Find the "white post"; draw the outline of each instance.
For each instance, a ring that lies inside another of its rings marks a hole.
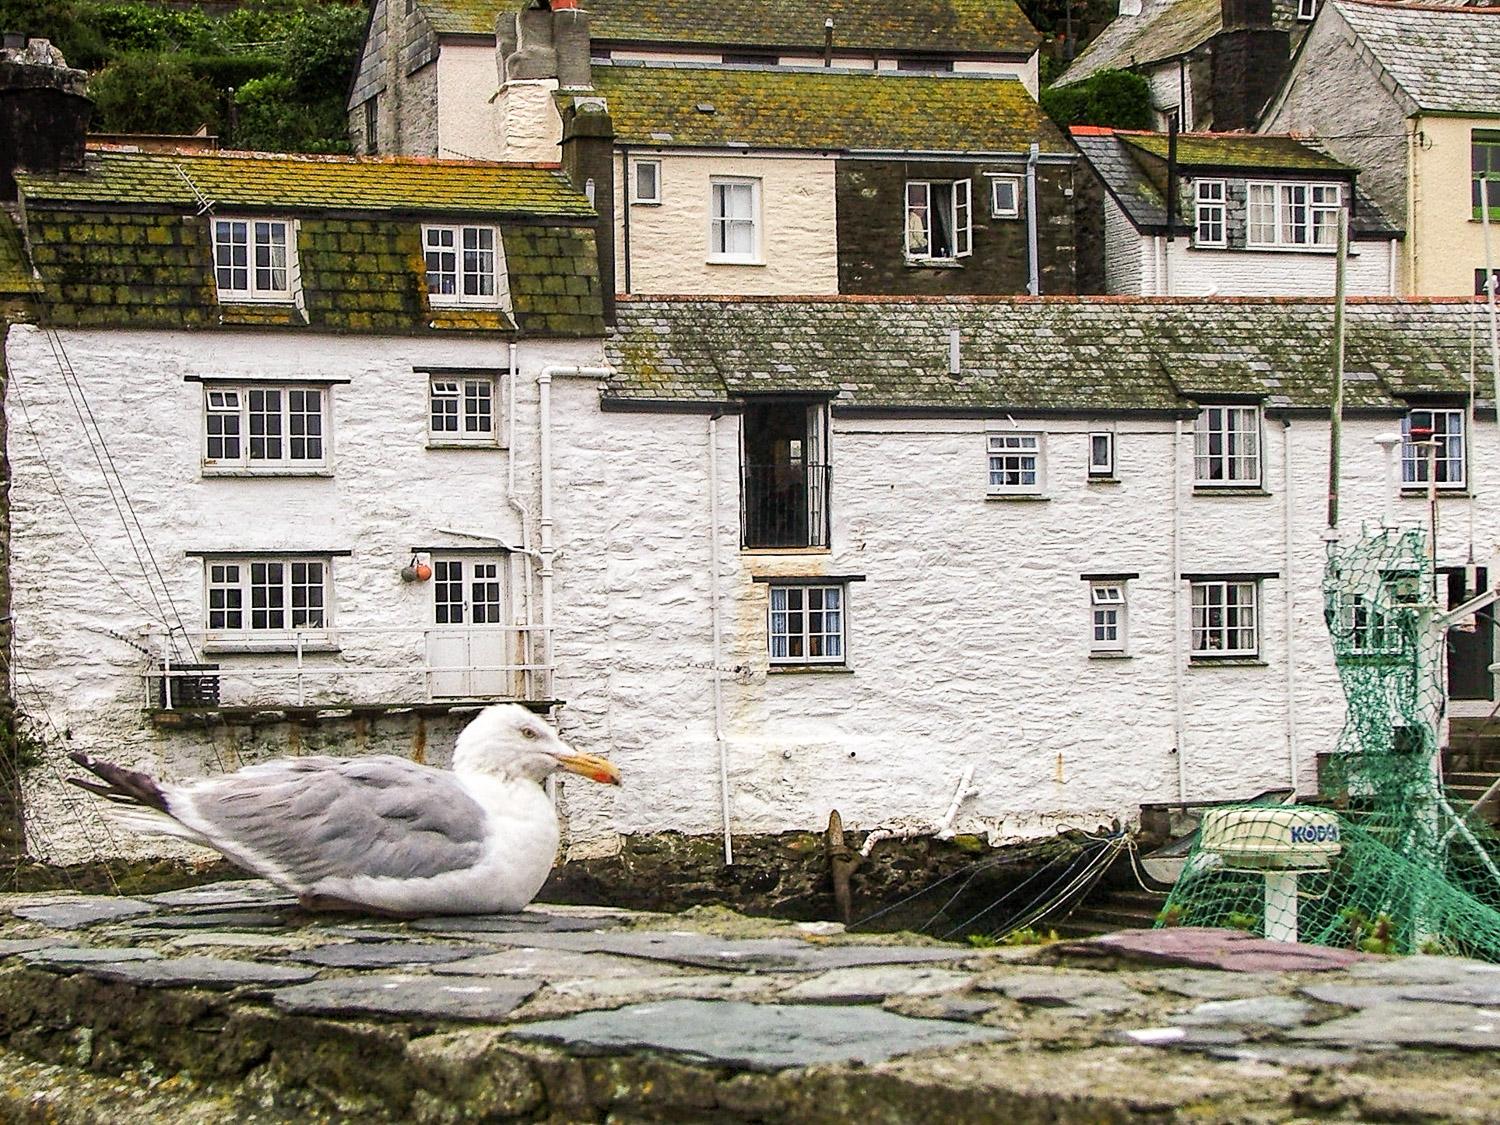
[[[1268,940],[1294,942],[1298,941],[1298,920],[1297,875],[1296,871],[1270,871],[1265,876],[1264,921],[1264,934]]]
[[[300,631],[295,634],[296,654],[296,660],[297,702],[299,707],[305,704],[304,678],[303,674],[304,668],[303,635]]]
[[[1384,458],[1384,497],[1382,523],[1385,528],[1394,529],[1396,525],[1395,518],[1395,500],[1397,492],[1395,453],[1402,440],[1400,433],[1387,432],[1376,436],[1373,440],[1382,450]]]

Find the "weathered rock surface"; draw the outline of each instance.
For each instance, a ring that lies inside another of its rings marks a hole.
[[[736,917],[722,909],[667,916],[553,907],[499,918],[392,920],[311,917],[261,884],[233,883],[124,903],[68,896],[0,898],[0,1122],[409,1122],[437,1125],[466,1121],[963,1122],[1482,1122],[1500,1120],[1500,1094],[1492,1080],[1500,1039],[1496,967],[1448,958],[1389,959],[1260,941],[1231,931],[1131,931],[1096,941],[1020,949],[970,949]]]

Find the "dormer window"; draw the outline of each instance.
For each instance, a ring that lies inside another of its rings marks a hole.
[[[237,218],[216,218],[211,221],[217,288],[220,302],[247,302],[254,301],[287,302],[292,300],[292,279],[295,272],[295,226],[286,220]]]
[[[1343,206],[1341,185],[1334,183],[1276,183],[1252,182],[1247,185],[1247,246],[1259,249],[1299,249],[1336,250],[1340,212]]]
[[[429,303],[434,307],[479,306],[495,307],[501,304],[502,274],[499,232],[493,225],[427,225],[422,228]]]

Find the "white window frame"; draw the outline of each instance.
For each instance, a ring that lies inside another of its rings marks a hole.
[[[230,555],[203,558],[205,640],[207,644],[294,645],[299,638],[305,643],[326,643],[332,640],[334,624],[333,573],[331,557],[313,555],[261,556]],[[318,568],[316,585],[310,580],[312,567]]]
[[[989,496],[1043,495],[1045,487],[1045,434],[1040,432],[1010,431],[993,431],[986,435],[988,475],[988,492]]]
[[[1202,247],[1213,247],[1222,248],[1227,246],[1227,182],[1221,179],[1200,179],[1195,182],[1195,245]]]
[[[662,201],[662,161],[658,159],[637,159],[630,162],[629,184],[632,204],[643,205],[660,205]],[[652,186],[654,190],[649,196],[640,192],[640,174],[642,169],[652,169]]]
[[[1246,221],[1246,245],[1249,249],[1336,252],[1339,216],[1344,204],[1343,184],[1334,182],[1249,181],[1247,185]]]
[[[990,191],[991,201],[991,218],[1014,219],[1020,218],[1022,197],[1021,177],[1016,175],[997,175],[991,177]],[[1011,203],[1009,207],[1002,205],[1000,198],[1000,189],[1003,184],[1010,189]]]
[[[724,264],[761,264],[761,181],[756,177],[710,177],[709,203],[708,262]],[[749,188],[749,216],[728,213],[729,188]],[[750,249],[745,252],[728,250],[734,230],[749,230]]]
[[[1087,434],[1088,450],[1087,476],[1091,479],[1113,479],[1115,475],[1115,444],[1116,436],[1113,431],[1093,431]],[[1099,443],[1103,443],[1104,455],[1102,459],[1098,456],[1099,450]]]
[[[500,380],[492,374],[456,374],[430,374],[428,381],[427,417],[428,421],[428,445],[433,446],[457,445],[498,447],[501,418]],[[488,417],[488,426],[476,428]],[[481,409],[487,398],[488,412]],[[450,420],[454,428],[445,428]]]
[[[1202,406],[1195,421],[1194,438],[1194,485],[1198,488],[1257,488],[1261,486],[1263,470],[1261,454],[1261,408],[1257,405],[1235,404],[1208,404]]]
[[[1126,581],[1122,579],[1105,579],[1089,581],[1090,620],[1089,625],[1090,653],[1124,654],[1128,649],[1128,598]]]
[[[1303,22],[1309,22],[1315,19],[1318,11],[1318,0],[1298,0],[1297,20]]]
[[[848,582],[821,583],[772,583],[768,585],[767,638],[768,658],[771,666],[846,665],[848,660]],[[834,608],[828,609],[829,594],[835,598]],[[834,625],[829,627],[829,615],[834,616]],[[819,608],[811,608],[815,598]]]
[[[203,387],[201,437],[202,466],[205,473],[266,473],[271,474],[322,473],[330,466],[332,457],[331,386],[297,383],[204,382]],[[315,396],[316,414],[307,411],[307,395]],[[275,395],[274,411],[264,396]],[[316,425],[307,424],[315,416]]]
[[[497,308],[505,305],[507,280],[500,228],[492,224],[423,224],[421,229],[425,271],[424,278],[430,308],[467,307]],[[442,292],[443,277],[452,277],[453,292]],[[475,279],[477,292],[465,292],[471,279]],[[444,268],[443,255],[452,256],[451,268]],[[489,270],[483,268],[483,256],[489,253]],[[487,278],[490,292],[482,292]],[[486,235],[491,243],[488,248],[483,246]],[[471,234],[474,245],[468,246]]]
[[[904,200],[904,245],[906,258],[911,261],[952,262],[972,254],[972,184],[970,178],[955,180],[910,180],[906,182]],[[934,236],[934,210],[937,200],[946,200],[952,232],[952,253],[947,255],[933,254]]]
[[[215,278],[219,300],[224,303],[289,303],[293,301],[297,272],[297,224],[291,219],[231,215],[210,217],[210,227]],[[243,272],[243,284],[239,284],[235,274]]]
[[[1467,411],[1457,407],[1424,407],[1411,409],[1402,417],[1401,482],[1402,490],[1426,492],[1427,487],[1428,449],[1413,442],[1410,436],[1413,421],[1423,415],[1433,426],[1434,437],[1440,440],[1435,464],[1438,491],[1466,489],[1467,485]]]
[[[1255,579],[1224,578],[1192,580],[1190,587],[1189,653],[1192,660],[1237,659],[1258,659],[1260,632],[1260,581]]]

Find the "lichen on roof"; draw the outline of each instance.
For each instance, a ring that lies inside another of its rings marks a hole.
[[[617,375],[606,387],[605,400],[621,406],[633,403],[722,401],[754,392],[822,392],[834,397],[836,407],[1003,412],[1190,412],[1216,395],[1254,395],[1269,408],[1326,409],[1330,401],[1329,344],[1333,316],[1332,301],[1278,298],[1137,300],[1012,298],[936,300],[632,298],[619,301],[617,329],[606,345]],[[1350,408],[1401,410],[1405,395],[1467,392],[1472,305],[1459,301],[1360,300],[1347,306],[1346,403]],[[960,331],[961,372],[949,374],[949,332]]]
[[[25,255],[18,232],[8,212],[0,208],[0,301],[9,301],[30,296],[39,290]]]
[[[84,173],[16,174],[26,199],[85,204],[112,204],[201,207],[205,202],[217,207],[296,210],[325,209],[366,212],[527,215],[587,218],[595,214],[583,194],[575,190],[557,168],[534,165],[391,158],[320,157],[282,154],[225,152],[186,154],[90,150]]]
[[[617,138],[632,144],[669,144],[673,146],[720,146],[739,143],[758,148],[806,150],[1019,153],[1036,141],[1046,153],[1071,153],[1069,144],[1017,79],[824,69],[782,70],[685,65],[667,66],[595,65],[592,77],[596,90],[607,98]]]
[[[1343,173],[1353,170],[1312,144],[1295,137],[1280,135],[1182,133],[1177,138],[1176,158],[1179,165],[1186,167],[1196,166],[1253,169],[1321,171]],[[1166,134],[1119,132],[1118,136],[1126,144],[1163,160],[1169,155],[1169,141]]]
[[[1117,16],[1075,59],[1056,84],[1065,85],[1080,81],[1103,69],[1129,69],[1171,59],[1188,53],[1223,29],[1221,0],[1147,0],[1138,16]]]
[[[638,42],[801,49],[822,53],[826,19],[833,19],[835,43],[841,49],[865,49],[908,54],[1007,54],[1029,56],[1042,38],[1014,0],[722,0],[701,4],[686,0],[587,0],[594,41]],[[439,34],[492,34],[500,7],[520,7],[513,0],[418,0]]]

